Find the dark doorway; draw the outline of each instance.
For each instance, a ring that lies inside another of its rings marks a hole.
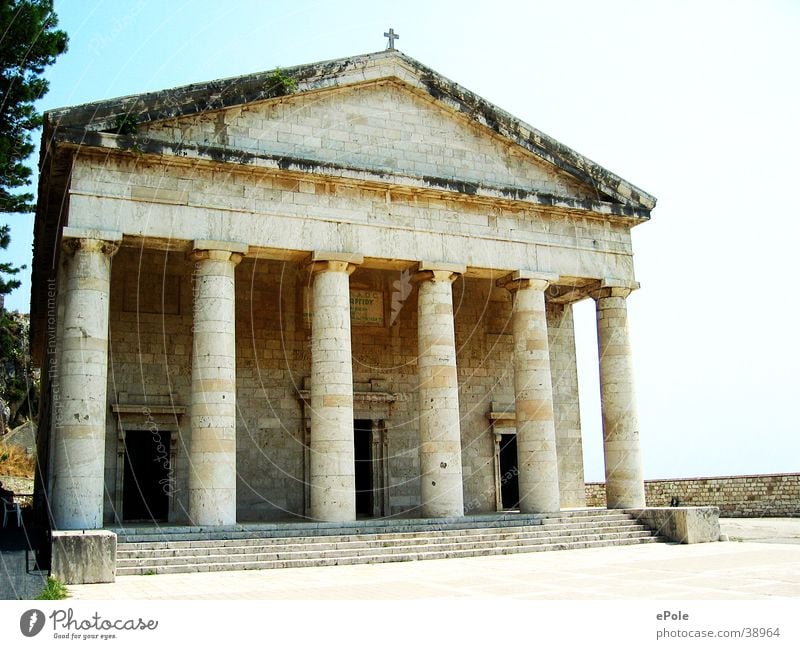
[[[123,519],[127,521],[136,520],[165,521],[168,517],[170,474],[170,433],[147,430],[132,430],[125,433],[125,462],[123,484]]]
[[[519,509],[519,493],[517,441],[516,434],[501,434],[500,451],[500,470],[501,500],[503,509]]]
[[[372,420],[354,420],[355,479],[356,499],[356,516],[368,517],[373,515],[373,478],[372,455]]]

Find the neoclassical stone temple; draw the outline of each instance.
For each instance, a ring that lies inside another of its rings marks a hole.
[[[88,529],[139,520],[214,525],[304,517],[332,521],[391,516],[448,517],[518,508],[524,512],[548,512],[585,505],[572,304],[585,298],[596,301],[608,508],[642,507],[644,494],[625,301],[635,287],[630,229],[648,219],[656,200],[631,184],[398,51],[390,51],[256,74],[51,111],[46,114],[35,238],[32,301],[32,348],[44,371],[40,453],[46,470],[39,483],[57,529]]]

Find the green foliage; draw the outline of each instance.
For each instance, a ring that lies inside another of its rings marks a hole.
[[[133,135],[137,133],[138,129],[138,120],[136,116],[129,114],[122,115],[118,115],[115,120],[115,126],[118,134],[127,135]]]
[[[5,424],[12,428],[17,426],[29,419],[34,419],[38,408],[39,381],[38,372],[34,371],[28,351],[29,325],[27,317],[15,312],[1,311],[0,316],[0,399],[9,409],[9,418]]]
[[[288,95],[294,93],[297,89],[297,84],[296,80],[288,76],[278,67],[267,79],[266,84],[267,95],[271,98]]]
[[[0,428],[19,425],[25,421],[25,414],[32,415],[34,410],[38,408],[38,383],[34,378],[34,374],[28,351],[29,322],[26,317],[0,309]],[[26,266],[16,267],[6,262],[0,262],[0,296],[5,295],[20,286],[20,281],[14,277]],[[0,249],[6,249],[10,242],[9,225],[2,225],[0,229]],[[9,417],[6,421],[1,409],[7,405],[9,409]],[[27,404],[27,408],[22,407]]]
[[[34,599],[39,600],[61,600],[65,599],[69,596],[69,592],[65,585],[61,581],[54,577],[48,575],[47,584],[39,595]]]
[[[30,184],[31,169],[24,164],[34,149],[30,132],[41,125],[42,119],[34,107],[34,102],[42,98],[48,90],[48,82],[41,77],[46,66],[51,65],[67,46],[67,34],[57,29],[57,17],[53,10],[52,0],[0,0],[0,212],[33,212],[32,193],[11,193]]]
[[[0,262],[0,295],[6,295],[20,286],[20,280],[14,278],[6,279],[2,275],[15,275],[27,266],[16,267],[6,262]],[[6,250],[10,242],[10,238],[9,225],[0,226],[0,249]]]

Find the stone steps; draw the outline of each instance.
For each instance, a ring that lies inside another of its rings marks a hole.
[[[158,574],[360,564],[452,558],[638,544],[659,541],[653,534],[626,514],[601,510],[577,510],[547,515],[492,515],[453,520],[436,519],[374,520],[341,524],[311,523],[268,524],[232,526],[226,531],[197,528],[139,528],[118,531],[117,575]]]
[[[402,535],[375,535],[371,537],[338,537],[324,538],[304,537],[280,539],[250,539],[242,541],[185,543],[178,547],[171,545],[165,550],[165,543],[139,544],[123,544],[119,546],[119,555],[123,556],[127,553],[140,555],[152,553],[156,556],[174,556],[178,554],[205,554],[217,548],[224,548],[231,552],[239,551],[243,552],[250,551],[254,548],[268,546],[290,552],[298,546],[313,546],[318,550],[337,549],[364,548],[376,545],[390,545],[399,546],[423,543],[444,543],[455,540],[463,543],[498,542],[510,540],[529,540],[559,536],[573,536],[589,533],[631,533],[641,531],[643,527],[633,524],[622,526],[601,526],[588,530],[563,530],[556,532],[545,530],[523,530],[516,532],[506,532],[441,536],[412,534]]]
[[[445,518],[419,519],[372,519],[346,523],[291,522],[250,524],[216,527],[176,526],[122,527],[108,528],[117,534],[120,543],[169,541],[175,543],[184,541],[195,542],[200,540],[217,541],[308,536],[312,537],[346,535],[409,533],[436,531],[457,534],[459,530],[467,531],[488,528],[516,528],[526,525],[565,525],[582,524],[591,525],[601,522],[631,521],[627,514],[610,510],[592,510],[577,510],[545,515],[537,514],[526,515],[517,513],[471,516],[457,519]]]
[[[220,563],[269,562],[299,559],[356,557],[365,555],[420,554],[430,552],[433,547],[436,552],[453,553],[472,550],[484,550],[483,555],[504,548],[521,548],[539,545],[552,545],[621,540],[630,540],[653,537],[647,530],[639,532],[569,535],[542,538],[538,543],[523,543],[515,538],[502,541],[431,543],[424,540],[399,546],[392,544],[355,544],[359,547],[319,548],[313,545],[306,547],[296,546],[278,551],[267,546],[237,553],[228,548],[199,554],[195,553],[156,557],[138,555],[132,558],[118,557],[117,563],[118,567],[142,567],[157,563],[162,566],[189,565],[201,562]]]
[[[544,525],[495,528],[477,528],[450,530],[430,530],[418,532],[402,532],[371,534],[309,536],[285,536],[279,537],[261,536],[239,539],[179,541],[160,541],[120,542],[120,551],[145,551],[162,549],[165,543],[169,543],[169,548],[175,550],[195,548],[231,547],[259,546],[266,542],[274,546],[297,544],[329,544],[334,545],[343,543],[372,542],[378,537],[383,541],[401,543],[409,539],[426,538],[431,540],[453,538],[476,540],[484,540],[480,537],[504,539],[519,537],[532,538],[564,531],[586,530],[597,531],[608,529],[612,531],[627,527],[631,531],[642,528],[639,524],[627,520],[610,524],[605,522],[593,523],[581,523],[573,526],[565,525]]]

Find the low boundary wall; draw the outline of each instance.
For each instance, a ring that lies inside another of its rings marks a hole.
[[[770,474],[649,480],[645,481],[646,502],[648,507],[669,507],[675,497],[680,506],[711,506],[719,508],[721,517],[800,517],[800,473],[786,474]],[[586,483],[587,507],[605,507],[605,483]]]

